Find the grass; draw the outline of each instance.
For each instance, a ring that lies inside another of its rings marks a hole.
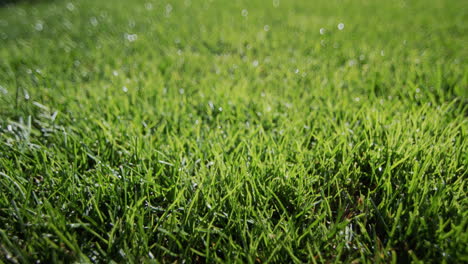
[[[340,263],[397,263],[414,262],[459,263],[468,261],[467,134],[468,123],[467,10],[465,1],[448,0],[382,1],[351,0],[282,1],[152,1],[60,0],[11,2],[0,7],[0,262],[133,262]]]

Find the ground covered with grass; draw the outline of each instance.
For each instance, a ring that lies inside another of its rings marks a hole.
[[[387,262],[400,263],[414,261],[458,263],[468,261],[467,134],[468,123],[467,48],[468,34],[466,2],[453,0],[409,1],[326,0],[322,1],[219,1],[154,1],[59,0],[10,2],[0,6],[0,262],[149,262],[235,262],[242,263]]]

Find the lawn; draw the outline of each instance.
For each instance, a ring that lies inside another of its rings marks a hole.
[[[133,1],[81,0],[10,0],[0,5],[0,263],[114,262],[121,263],[402,263],[414,262],[455,263],[468,262],[468,7],[463,0],[406,0],[384,1],[358,0],[236,0],[137,0]]]

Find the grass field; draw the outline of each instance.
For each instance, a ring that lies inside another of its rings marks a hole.
[[[60,262],[251,263],[403,263],[412,262],[457,263],[468,262],[468,133],[468,7],[464,0],[396,1],[347,0],[289,1],[283,0],[227,1],[166,0],[126,1],[85,0],[11,1],[0,6],[0,263]]]

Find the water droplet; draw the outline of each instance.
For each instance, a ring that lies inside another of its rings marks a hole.
[[[185,93],[183,92],[185,92],[183,88],[180,88],[179,90],[179,94],[181,94],[181,95]]]
[[[321,35],[324,35],[326,33],[326,29],[324,28],[320,28],[319,32],[320,32]]]
[[[115,70],[114,69],[113,74],[114,76],[118,76],[119,75],[117,71]]]
[[[43,29],[43,23],[42,21],[38,21],[35,25],[34,28],[38,31],[42,31]]]
[[[136,41],[138,37],[137,34],[129,34],[125,33],[125,39],[130,42],[132,42]]]
[[[343,30],[344,28],[344,24],[343,23],[339,23],[337,27],[339,30]]]
[[[0,92],[4,94],[7,94],[9,92],[2,86],[0,86]]]
[[[152,10],[153,8],[153,7],[152,3],[145,3],[145,8],[148,10]]]
[[[268,32],[270,30],[270,26],[269,25],[265,25],[264,27],[264,31]]]
[[[377,169],[381,172],[382,171],[382,167],[380,167]]]
[[[385,54],[384,50],[381,50],[380,53],[381,56],[385,56]]]
[[[125,86],[123,86],[122,89],[123,92],[126,93],[128,92],[128,88]]]
[[[165,8],[165,16],[168,17],[170,16],[173,9],[172,5],[171,4],[167,4]]]
[[[63,24],[66,28],[70,30],[71,28],[72,30],[73,25],[70,21],[66,20],[63,22]]]
[[[257,67],[259,64],[258,60],[254,60],[252,64],[254,67]]]
[[[70,2],[68,3],[67,3],[66,7],[69,11],[73,11],[75,8],[74,4]]]
[[[7,130],[11,132],[13,131],[13,129],[11,125],[7,125]]]
[[[90,20],[91,25],[95,27],[98,25],[98,21],[96,17],[91,17]]]
[[[244,8],[241,12],[241,14],[243,17],[247,17],[248,15],[248,11],[245,9]]]

